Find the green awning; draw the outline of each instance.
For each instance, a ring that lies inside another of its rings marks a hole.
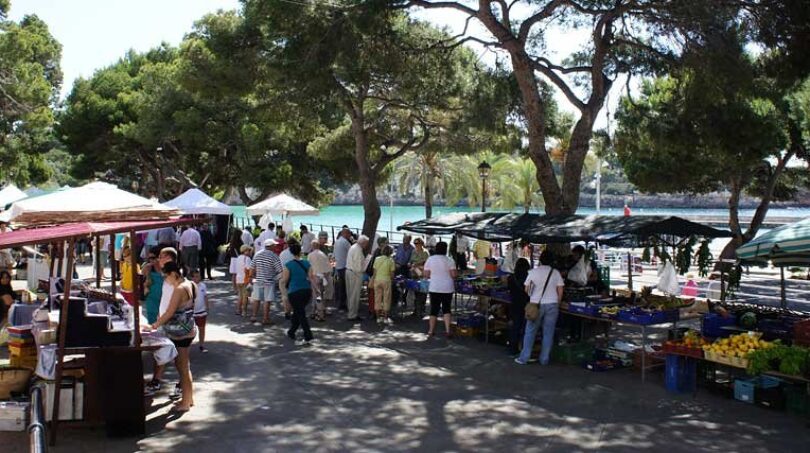
[[[770,262],[778,266],[810,266],[810,218],[792,224],[784,225],[765,233],[737,249],[737,256],[744,263],[751,264],[764,265]]]

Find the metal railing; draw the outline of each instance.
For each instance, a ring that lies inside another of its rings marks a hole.
[[[43,390],[41,386],[35,385],[32,389],[30,394],[31,398],[30,413],[31,420],[28,426],[29,440],[30,453],[47,453],[48,449],[44,411],[44,407]]]

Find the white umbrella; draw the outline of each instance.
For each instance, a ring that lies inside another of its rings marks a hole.
[[[28,197],[28,195],[13,184],[9,184],[4,188],[0,191],[0,209],[11,203],[24,199]]]
[[[278,194],[247,208],[247,213],[252,216],[257,215],[270,214],[283,216],[298,215],[318,215],[320,210],[304,202],[286,194]]]
[[[10,209],[12,222],[33,224],[42,223],[61,223],[73,221],[105,221],[163,219],[178,214],[176,210],[132,193],[122,190],[111,184],[100,182],[93,182],[80,187],[62,190],[44,195],[15,202]]]
[[[182,214],[191,215],[200,215],[204,214],[215,215],[231,215],[232,211],[231,207],[216,200],[197,188],[192,188],[175,198],[164,203],[164,205],[178,209]]]

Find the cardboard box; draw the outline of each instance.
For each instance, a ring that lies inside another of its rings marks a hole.
[[[7,431],[22,432],[27,429],[29,417],[29,403],[25,402],[0,402],[0,431]]]

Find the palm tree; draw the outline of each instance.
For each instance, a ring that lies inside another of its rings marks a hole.
[[[493,166],[493,178],[497,178],[498,195],[493,206],[504,209],[511,210],[518,206],[523,206],[525,213],[529,213],[531,207],[542,207],[544,203],[536,177],[536,169],[531,160],[527,158],[514,157],[502,160]]]
[[[444,185],[441,171],[439,167],[441,160],[439,153],[433,150],[426,149],[420,152],[408,153],[397,161],[395,165],[395,174],[399,174],[399,182],[400,192],[404,194],[410,191],[414,188],[418,188],[424,195],[425,216],[428,218],[432,217],[432,211],[434,194],[441,193]]]

